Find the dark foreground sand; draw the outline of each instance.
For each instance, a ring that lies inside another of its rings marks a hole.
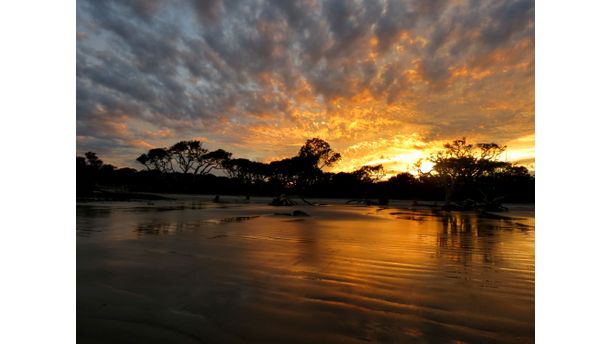
[[[534,221],[532,208],[520,207],[498,216],[491,214],[433,212],[427,208],[413,209],[406,203],[399,209],[336,204],[321,206],[271,207],[255,199],[249,203],[214,203],[202,198],[182,198],[175,201],[86,203],[77,205],[77,335],[79,343],[112,343],[355,342],[534,342]],[[278,215],[300,209],[311,215],[307,217]]]

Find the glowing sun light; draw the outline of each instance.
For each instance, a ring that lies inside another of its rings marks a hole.
[[[434,165],[434,163],[430,161],[424,160],[422,160],[420,166],[420,171],[424,173],[428,173],[429,172],[433,169]]]

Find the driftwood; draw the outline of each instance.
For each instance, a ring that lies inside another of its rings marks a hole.
[[[506,211],[509,209],[502,205],[501,201],[504,197],[498,197],[491,200],[485,199],[481,201],[476,201],[472,199],[466,199],[462,201],[456,202],[447,202],[440,206],[437,202],[432,203],[434,204],[421,203],[417,201],[413,201],[413,206],[431,207],[435,210],[458,211]]]
[[[419,203],[418,201],[414,201],[413,204],[413,206],[421,206],[426,207],[439,208],[439,206],[435,200],[433,204],[431,204]]]
[[[295,210],[291,213],[274,213],[274,215],[284,216],[301,217],[309,217],[310,215],[300,210]]]
[[[454,210],[458,211],[467,210],[490,211],[507,211],[508,209],[501,204],[502,197],[498,197],[492,200],[485,199],[482,201],[476,201],[471,199],[467,199],[463,201],[454,203],[447,203],[442,206],[442,210]]]
[[[390,201],[386,198],[381,198],[376,201],[367,199],[353,199],[346,202],[346,204],[354,204],[373,205],[388,205]]]
[[[300,197],[301,200],[307,204],[311,206],[312,206],[316,205],[308,201],[303,197]]]
[[[284,195],[280,195],[280,196],[273,199],[269,205],[278,206],[291,206],[298,205],[298,203],[290,198],[289,196]],[[313,206],[320,205],[322,204],[317,204],[310,202],[307,200],[302,196],[296,196],[306,204],[310,206]]]
[[[283,195],[280,196],[275,198],[269,204],[269,205],[276,206],[294,206],[298,204],[294,201],[288,198]]]

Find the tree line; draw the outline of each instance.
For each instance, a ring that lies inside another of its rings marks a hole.
[[[444,145],[443,149],[427,158],[434,164],[430,171],[420,171],[415,174],[404,172],[383,181],[385,174],[383,165],[368,165],[351,172],[325,173],[324,168],[332,167],[342,159],[341,155],[332,149],[327,142],[319,138],[313,138],[306,141],[295,156],[267,163],[258,162],[243,158],[234,158],[232,153],[222,149],[208,150],[198,140],[180,141],[167,148],[153,148],[135,159],[144,167],[139,171],[129,168],[118,168],[102,162],[93,151],[77,157],[77,195],[82,196],[92,195],[98,190],[119,189],[132,192],[188,193],[250,195],[259,196],[298,195],[302,197],[331,197],[338,198],[443,200],[445,204],[460,201],[482,201],[489,202],[502,199],[506,202],[533,202],[535,178],[529,174],[527,168],[498,160],[507,147],[491,143],[468,144],[464,137]]]

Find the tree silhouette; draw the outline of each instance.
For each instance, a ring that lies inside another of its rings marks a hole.
[[[327,142],[319,138],[313,138],[306,141],[306,142],[301,148],[298,155],[301,158],[309,159],[313,159],[315,165],[318,169],[322,169],[325,167],[330,167],[342,159],[339,153],[333,151],[330,146]]]
[[[96,188],[96,183],[102,180],[109,180],[113,178],[113,175],[116,169],[115,166],[108,164],[104,164],[102,160],[98,158],[97,154],[93,152],[86,152],[85,157],[77,156],[76,161],[77,183],[77,194],[83,195],[92,193]]]
[[[151,149],[148,153],[140,155],[136,160],[142,164],[150,171],[157,171],[165,173],[169,173],[174,172],[174,166],[176,165],[179,171],[185,174],[191,173],[195,175],[202,175],[209,174],[214,169],[219,169],[223,168],[223,163],[231,158],[232,153],[219,149],[211,152],[203,147],[200,141],[195,140],[177,142],[168,149],[164,148],[159,148]]]
[[[274,180],[281,184],[283,187],[291,190],[296,189],[299,182],[300,176],[304,173],[304,169],[312,168],[311,161],[305,162],[305,159],[297,157],[288,158],[277,161],[272,161],[269,165],[271,176]]]
[[[363,166],[357,170],[351,173],[356,176],[358,181],[369,183],[374,183],[380,181],[384,177],[385,173],[382,163],[377,165],[369,165]]]
[[[200,170],[202,163],[201,156],[207,153],[207,150],[203,148],[200,141],[194,140],[189,141],[181,141],[174,144],[168,149],[168,153],[175,161],[179,169],[180,169],[184,175],[192,170]]]
[[[226,151],[222,149],[218,149],[211,152],[207,152],[201,155],[198,160],[198,166],[193,173],[197,174],[209,174],[214,169],[223,169],[226,162],[231,160],[232,153]]]
[[[497,160],[506,147],[493,143],[467,144],[466,139],[462,138],[449,143],[444,144],[444,150],[438,152],[428,158],[434,163],[433,169],[428,174],[435,176],[444,187],[445,191],[445,204],[449,204],[457,188],[463,185],[473,183],[480,177],[493,175],[502,168],[506,167],[511,164]]]
[[[237,159],[230,159],[223,162],[223,167],[226,172],[230,178],[235,178],[239,179],[244,182],[251,182],[251,176],[252,166],[253,162],[247,159],[243,158],[239,158]]]
[[[149,150],[147,154],[143,154],[136,159],[139,162],[145,166],[149,170],[153,170],[165,173],[173,172],[174,171],[172,163],[172,156],[167,149],[163,148],[156,148]]]
[[[219,149],[209,152],[198,140],[180,141],[168,148],[154,148],[136,159],[147,169],[139,171],[127,168],[117,169],[111,165],[104,164],[95,153],[89,152],[76,158],[77,178],[77,194],[86,196],[108,194],[110,190],[128,190],[138,192],[233,194],[270,196],[289,195],[327,197],[358,198],[365,201],[370,199],[387,200],[391,198],[427,200],[445,200],[445,206],[452,201],[463,200],[448,207],[457,209],[492,208],[502,195],[507,202],[533,202],[535,179],[525,167],[513,165],[499,160],[506,147],[491,143],[469,144],[464,138],[445,144],[443,149],[429,157],[433,164],[432,171],[425,173],[419,171],[418,178],[406,171],[383,181],[385,173],[382,165],[367,165],[351,172],[323,172],[322,168],[332,166],[340,159],[340,154],[333,151],[328,143],[318,137],[306,141],[295,156],[268,163],[264,163],[242,158],[232,158],[232,153]],[[228,177],[213,174],[213,170],[224,170]],[[476,206],[469,207],[470,202]]]
[[[95,152],[86,152],[85,155],[86,161],[86,165],[89,166],[94,169],[98,169],[103,165],[103,161],[98,158]]]

